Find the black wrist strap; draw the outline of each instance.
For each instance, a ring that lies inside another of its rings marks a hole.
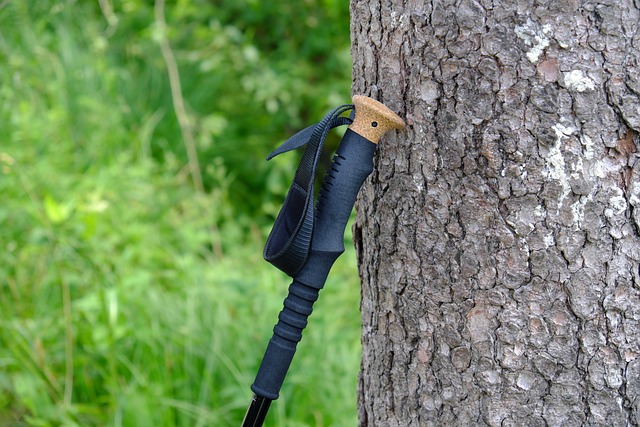
[[[264,258],[278,268],[292,277],[304,266],[309,253],[314,225],[314,182],[317,166],[328,131],[335,127],[352,123],[352,118],[342,117],[344,113],[354,109],[354,105],[348,104],[337,108],[325,116],[320,122],[297,133],[270,154],[267,161],[278,155],[302,146],[306,144],[306,148],[286,198],[267,240],[264,250]]]

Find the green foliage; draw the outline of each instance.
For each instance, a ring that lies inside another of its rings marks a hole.
[[[286,291],[287,279],[261,260],[261,245],[296,167],[292,159],[262,160],[280,141],[348,98],[350,69],[347,2],[314,0],[284,4],[246,0],[234,2],[194,0],[169,2],[165,7],[167,33],[157,24],[153,1],[131,0],[89,2],[24,0],[0,2],[0,323],[0,426],[238,426],[251,396],[250,386]],[[353,250],[339,261],[318,305],[284,388],[268,417],[271,426],[355,425],[355,388],[358,352],[358,291]],[[177,118],[161,43],[166,35],[177,62],[187,114],[203,173],[204,191],[194,189],[189,174],[183,126]]]

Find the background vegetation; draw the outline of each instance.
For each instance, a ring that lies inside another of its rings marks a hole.
[[[295,2],[177,0],[173,1],[115,0],[80,1],[0,0],[0,426],[238,426],[249,402],[251,385],[290,280],[261,260],[262,245],[295,170],[295,155],[265,163],[265,155],[293,132],[321,118],[327,110],[348,100],[350,80],[348,1],[310,0]],[[338,263],[318,304],[280,398],[271,409],[268,426],[303,426],[356,425],[355,392],[359,352],[358,286],[352,249]]]

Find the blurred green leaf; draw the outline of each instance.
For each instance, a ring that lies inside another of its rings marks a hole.
[[[49,195],[47,194],[44,198],[43,204],[47,217],[51,223],[56,224],[60,224],[65,221],[69,218],[72,212],[72,205],[69,203],[64,204],[56,201]]]

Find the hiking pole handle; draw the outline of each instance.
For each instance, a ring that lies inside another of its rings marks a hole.
[[[343,138],[333,159],[331,167],[324,179],[316,207],[316,216],[309,258],[300,271],[294,276],[273,334],[270,340],[254,383],[251,387],[255,394],[242,425],[244,427],[257,427],[262,425],[271,400],[277,399],[286,375],[314,304],[334,262],[344,251],[344,233],[358,192],[364,181],[373,170],[373,158],[378,140],[387,130],[404,127],[402,120],[383,105],[369,98],[356,96],[354,100],[356,116]]]

